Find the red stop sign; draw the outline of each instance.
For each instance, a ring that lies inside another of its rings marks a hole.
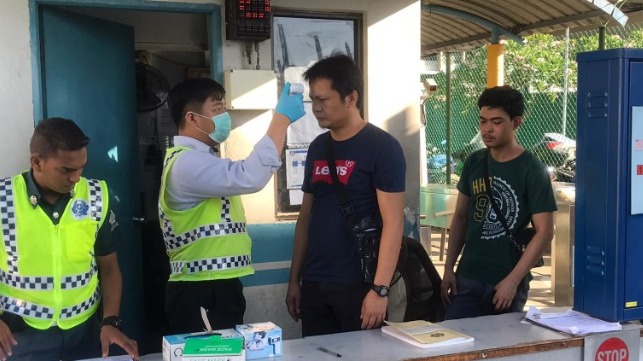
[[[613,337],[606,340],[598,347],[595,357],[595,361],[629,361],[629,352],[626,343],[622,339]]]

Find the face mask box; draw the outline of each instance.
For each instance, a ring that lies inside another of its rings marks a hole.
[[[246,359],[249,360],[261,358],[273,357],[282,355],[282,332],[281,328],[271,322],[264,322],[262,323],[254,323],[238,325],[236,327],[237,332],[244,337],[245,343]]]
[[[243,337],[233,329],[225,329],[211,332],[203,332],[164,336],[162,345],[163,361],[246,361],[244,346]]]

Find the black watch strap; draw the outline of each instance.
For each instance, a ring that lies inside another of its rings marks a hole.
[[[371,288],[374,292],[375,291],[378,296],[382,297],[386,297],[389,295],[390,291],[389,287],[382,285],[372,285]]]
[[[108,325],[120,329],[120,328],[122,321],[120,317],[118,316],[108,316],[104,318],[103,318],[100,325],[101,328]]]

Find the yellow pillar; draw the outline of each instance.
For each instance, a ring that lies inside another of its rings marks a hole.
[[[504,48],[504,44],[487,44],[487,88],[504,85],[504,54],[503,52]]]

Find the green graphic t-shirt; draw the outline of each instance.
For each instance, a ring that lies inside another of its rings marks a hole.
[[[460,192],[471,199],[469,206],[464,250],[457,270],[458,274],[470,279],[489,284],[495,285],[510,273],[514,266],[510,252],[511,242],[489,202],[483,175],[483,158],[489,155],[486,148],[472,154],[465,162],[460,180],[457,187]],[[527,227],[531,221],[532,214],[557,211],[551,182],[544,165],[530,152],[526,150],[520,156],[508,162],[496,162],[489,156],[488,170],[491,181],[494,199],[499,209],[503,214],[510,229],[517,230]]]

